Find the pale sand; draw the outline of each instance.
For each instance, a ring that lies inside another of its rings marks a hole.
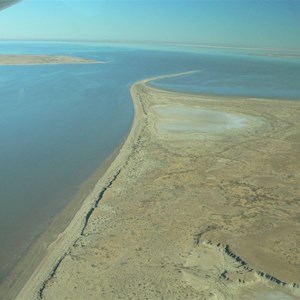
[[[37,65],[44,64],[82,64],[101,63],[98,61],[80,58],[79,57],[63,56],[38,55],[0,55],[0,65],[32,65],[39,64]]]
[[[297,299],[300,295],[300,290],[297,286],[300,282],[300,227],[298,202],[300,195],[300,122],[299,118],[300,102],[290,101],[235,99],[180,94],[151,88],[143,81],[134,85],[131,90],[134,101],[135,117],[132,129],[118,156],[87,198],[68,227],[48,249],[46,256],[16,299]],[[159,126],[164,122],[164,115],[156,109],[162,106],[166,109],[175,105],[214,112],[224,112],[243,120],[240,125],[222,130],[202,132],[199,125],[188,130],[177,125],[176,131]]]

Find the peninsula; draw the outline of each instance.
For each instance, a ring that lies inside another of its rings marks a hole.
[[[287,101],[190,95],[155,89],[146,80],[135,84],[131,90],[135,108],[135,117],[132,129],[119,154],[84,203],[68,227],[49,248],[45,257],[21,291],[16,299],[235,299],[282,298],[299,299],[300,269],[298,201],[300,194],[300,159],[299,146],[300,138],[299,101]]]
[[[81,64],[100,63],[100,62],[93,60],[85,59],[77,57],[68,56],[36,55],[0,55],[0,65],[25,65],[46,64]]]

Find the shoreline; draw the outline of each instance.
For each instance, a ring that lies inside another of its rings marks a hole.
[[[76,243],[76,241],[85,228],[87,218],[91,215],[92,210],[97,207],[103,193],[107,190],[118,175],[122,166],[130,154],[131,143],[135,140],[136,135],[139,130],[138,122],[141,117],[139,111],[139,105],[133,100],[134,108],[134,117],[132,126],[129,133],[120,149],[104,173],[98,180],[91,192],[82,202],[82,204],[65,230],[58,235],[57,239],[52,242],[47,248],[47,253],[40,263],[34,270],[24,286],[17,295],[16,299],[39,298],[40,291],[43,287],[43,281],[46,282],[53,276],[53,272],[59,265],[62,260],[68,252],[67,250],[72,244]],[[57,250],[53,253],[49,253],[53,247]],[[41,273],[44,279],[40,281]],[[63,255],[59,255],[59,253],[63,253]],[[38,289],[39,285],[42,288]],[[45,267],[46,271],[43,270]]]
[[[49,246],[55,242],[58,237],[68,226],[82,205],[85,199],[91,192],[94,188],[95,185],[104,174],[117,155],[120,148],[123,143],[123,141],[100,165],[86,180],[79,185],[77,190],[71,198],[68,204],[58,212],[48,226],[35,238],[31,244],[17,261],[11,268],[0,285],[0,299],[2,299],[2,295],[6,295],[10,299],[14,299],[43,258]]]
[[[151,84],[151,81],[159,80],[160,79],[172,77],[173,76],[160,76],[148,80],[147,82],[147,86],[154,89],[158,90],[162,90],[167,92],[180,94],[184,95],[199,96],[204,97],[208,99],[219,99],[223,98],[229,100],[244,100],[265,101],[273,101],[271,102],[278,101],[300,101],[300,99],[296,98],[288,98],[290,99],[282,98],[260,97],[249,96],[241,95],[230,95],[230,96],[218,94],[214,94],[210,93],[211,94],[202,93],[198,92],[173,90],[171,88],[167,88],[157,87],[156,86]],[[179,76],[182,75],[195,73],[200,71],[190,71],[188,72],[184,72],[179,74]]]
[[[133,100],[135,114],[131,130],[119,153],[106,172],[100,179],[96,185],[93,191],[84,201],[82,205],[65,231],[61,233],[56,241],[48,247],[47,253],[41,264],[34,272],[29,280],[18,295],[17,299],[24,299],[43,298],[45,290],[51,287],[59,269],[66,258],[68,258],[75,247],[77,248],[80,240],[88,239],[91,231],[91,219],[96,220],[94,214],[97,210],[99,202],[105,202],[101,207],[110,203],[107,199],[107,194],[113,193],[110,188],[119,189],[123,189],[122,178],[124,182],[124,173],[131,171],[132,159],[140,158],[148,154],[144,152],[146,148],[140,152],[138,150],[144,138],[143,133],[150,131],[151,137],[163,147],[165,141],[171,143],[178,138],[173,136],[172,132],[163,137],[159,132],[159,128],[153,123],[157,117],[150,104],[144,100],[146,99],[155,102],[154,95],[158,95],[160,100],[164,105],[168,105],[163,96],[173,97],[178,102],[186,94],[166,91],[147,85],[148,82],[159,77],[139,81],[131,87],[131,93]],[[212,97],[210,100],[205,97],[197,95],[186,95],[189,99],[189,105],[194,105],[216,109],[217,105],[218,110],[239,113],[245,113],[243,106],[244,100],[229,100],[231,97]],[[263,114],[264,122],[254,125],[255,121],[250,123],[253,124],[246,129],[237,129],[233,134],[229,133],[224,136],[235,141],[236,137],[247,139],[246,132],[256,130],[259,134],[263,134],[263,129],[271,130],[268,122],[276,122],[272,119],[268,120],[268,114]],[[207,243],[213,245],[217,240],[220,245],[225,245],[228,241],[225,234],[216,233],[212,230],[208,228],[200,235],[198,243],[206,247]],[[248,103],[252,110],[246,113],[258,118],[258,115],[253,105],[255,102],[260,101],[264,106],[268,106],[269,100],[252,100],[252,104]],[[217,143],[220,138],[219,136],[209,137],[205,136],[204,143],[209,144]],[[187,136],[182,134],[182,138],[188,146],[193,147],[193,141],[191,133],[186,141]],[[272,100],[272,104],[282,104],[300,106],[296,103],[287,101]],[[189,278],[190,285],[194,286],[193,281],[188,274],[184,276]],[[189,245],[190,251],[199,251],[193,246]],[[202,241],[202,236],[211,234],[211,236]],[[240,104],[240,107],[235,108],[233,104]],[[221,101],[226,98],[228,102],[221,103]],[[150,187],[146,186],[149,191],[152,191]],[[218,250],[212,249],[213,254]],[[180,146],[181,151],[186,151]],[[215,291],[216,296],[220,291]],[[154,147],[150,142],[149,146]],[[160,174],[163,179],[164,174]],[[129,202],[127,206],[131,206]],[[235,247],[232,251],[236,251]],[[117,183],[121,181],[120,185]]]

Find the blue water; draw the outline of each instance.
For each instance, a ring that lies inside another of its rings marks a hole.
[[[0,46],[0,54],[40,54],[69,55],[101,60],[104,64],[72,65],[0,66],[0,229],[0,279],[4,277],[10,268],[24,252],[36,236],[44,230],[54,217],[70,200],[77,190],[80,184],[90,176],[110,153],[121,143],[131,127],[133,110],[129,89],[134,82],[149,77],[195,70],[202,70],[193,75],[154,81],[153,85],[177,90],[203,93],[291,99],[300,99],[300,66],[298,60],[264,58],[213,50],[186,50],[149,47],[135,47],[92,44],[44,43],[20,43],[2,42]]]
[[[181,92],[189,92],[207,94],[271,98],[295,100],[300,100],[300,59],[284,59],[237,55],[224,55],[216,54],[212,56],[208,55],[202,56],[203,60],[200,64],[195,65],[195,69],[199,67],[198,72],[188,75],[161,79],[157,81],[153,81],[151,84],[156,87],[165,88]]]

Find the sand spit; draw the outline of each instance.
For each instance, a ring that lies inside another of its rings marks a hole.
[[[76,215],[70,225],[48,249],[48,254],[16,299],[272,299],[298,299],[300,295],[300,246],[300,227],[298,202],[300,195],[300,122],[299,118],[300,102],[290,101],[231,99],[220,97],[208,97],[168,92],[152,88],[143,81],[134,85],[131,90],[136,114],[132,129],[119,154]],[[211,112],[211,118],[217,111],[229,114],[226,124],[238,118],[238,126],[212,131],[212,119],[207,121],[210,125],[210,131],[202,130],[195,119],[191,126],[162,127],[165,115],[158,108],[163,107],[169,119],[176,121],[178,110],[171,116],[175,105],[183,108],[184,115],[193,108]]]
[[[79,57],[63,56],[38,55],[0,55],[0,65],[32,65],[39,64],[37,65],[44,64],[82,64],[101,63],[98,61],[80,58]]]

